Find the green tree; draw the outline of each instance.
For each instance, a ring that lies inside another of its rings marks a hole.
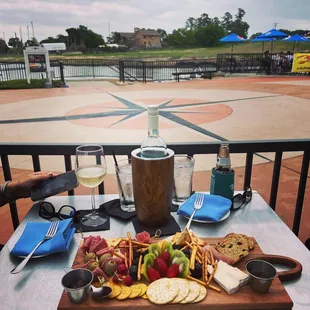
[[[0,54],[5,54],[7,53],[9,49],[5,41],[6,40],[0,39]]]
[[[195,37],[197,46],[205,47],[209,46],[210,47],[215,46],[219,44],[219,39],[221,38],[225,35],[225,31],[222,27],[215,24],[210,23],[208,26],[204,27],[198,27],[195,32]]]
[[[25,47],[34,46],[39,46],[39,43],[36,38],[32,38],[31,40],[27,40],[24,45]]]
[[[156,30],[160,35],[161,39],[162,42],[166,42],[167,41],[167,37],[168,37],[167,33],[164,29],[160,29],[160,28]]]
[[[100,45],[105,45],[105,42],[102,36],[101,35],[96,33],[91,30],[88,30],[86,34],[83,37],[84,44],[85,44],[87,48],[95,48],[99,46]]]
[[[121,44],[122,39],[120,33],[118,32],[112,32],[110,36],[108,37],[107,38],[107,42],[110,44]]]
[[[15,48],[22,48],[23,44],[22,43],[18,37],[11,37],[10,39],[9,37],[8,45]]]
[[[249,40],[252,40],[263,33],[260,32],[259,32],[252,34],[249,38]]]
[[[221,25],[223,27],[227,34],[230,30],[231,31],[233,20],[233,19],[232,15],[228,12],[226,12],[222,18]]]
[[[197,27],[205,27],[209,25],[211,22],[212,24],[212,19],[210,18],[208,14],[204,13],[198,18],[197,19]]]
[[[186,28],[189,29],[193,29],[197,27],[197,22],[195,18],[193,17],[189,17],[186,22],[185,25]]]

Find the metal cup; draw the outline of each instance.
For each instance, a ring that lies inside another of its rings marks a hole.
[[[67,293],[69,298],[71,302],[77,304],[86,301],[90,292],[91,284],[93,280],[93,276],[92,272],[87,269],[81,268],[79,269],[75,269],[67,273],[62,279],[62,285]]]
[[[267,293],[269,290],[273,280],[276,276],[277,272],[274,266],[271,264],[265,261],[261,260],[252,260],[246,263],[246,269],[250,277],[250,286],[254,292],[261,294]]]

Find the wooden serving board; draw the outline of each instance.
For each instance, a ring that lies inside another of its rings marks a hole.
[[[285,310],[292,309],[293,303],[278,277],[276,277],[272,284],[269,292],[265,294],[258,294],[252,291],[248,284],[246,285],[233,295],[229,295],[223,290],[219,293],[210,289],[208,289],[207,297],[201,302],[196,304],[168,304],[161,306],[153,304],[147,300],[141,298],[133,299],[127,299],[123,301],[120,301],[116,299],[104,299],[101,301],[96,301],[92,299],[90,295],[87,301],[81,304],[75,305],[71,303],[65,290],[62,295],[58,307],[59,310],[65,309],[68,310],[78,309],[76,310],[103,309],[122,310],[133,309],[137,310],[141,309],[154,310],[162,308],[165,310],[169,310],[184,309],[188,307],[196,309],[200,309],[202,308],[210,310],[229,309],[233,310],[252,309],[278,309]],[[256,241],[253,239],[256,244],[255,248],[251,251],[249,255],[241,260],[236,266],[244,271],[246,261],[257,257],[261,257],[263,253]],[[83,261],[84,255],[83,251],[79,249],[75,258],[73,265],[79,264]],[[216,243],[223,238],[205,238],[206,242],[212,245]]]

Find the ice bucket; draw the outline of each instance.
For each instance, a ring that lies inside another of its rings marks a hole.
[[[167,149],[167,156],[160,158],[141,158],[141,149],[137,149],[131,152],[132,160],[132,173],[134,198],[137,216],[138,220],[143,224],[149,227],[155,227],[163,225],[168,222],[170,212],[172,204],[174,170],[174,153],[171,149]]]

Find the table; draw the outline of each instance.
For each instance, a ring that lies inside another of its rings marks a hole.
[[[221,237],[230,232],[243,233],[255,237],[261,248],[267,254],[277,254],[291,257],[299,261],[303,266],[302,278],[283,284],[295,304],[293,309],[310,309],[310,252],[268,205],[259,194],[253,192],[253,199],[247,206],[235,212],[225,221],[215,224],[200,224],[193,222],[190,228],[200,237]],[[81,239],[80,233],[75,235],[68,253],[60,253],[37,259],[32,259],[21,273],[14,275],[9,274],[11,269],[20,262],[20,258],[10,257],[7,244],[0,253],[0,288],[1,309],[33,310],[38,309],[43,310],[56,309],[62,292],[61,279],[65,273],[64,268],[71,266]],[[69,204],[80,210],[91,208],[90,196],[60,196],[46,199],[54,204],[56,209],[65,204]],[[111,218],[109,231],[88,233],[84,235],[95,234],[110,238],[121,236],[125,236],[128,231],[134,236],[135,232],[131,222],[125,223]],[[35,204],[14,233],[20,233],[28,221],[45,221],[38,216],[38,204]],[[97,205],[119,197],[114,195],[95,196]],[[187,220],[173,213],[181,228],[185,227]]]

